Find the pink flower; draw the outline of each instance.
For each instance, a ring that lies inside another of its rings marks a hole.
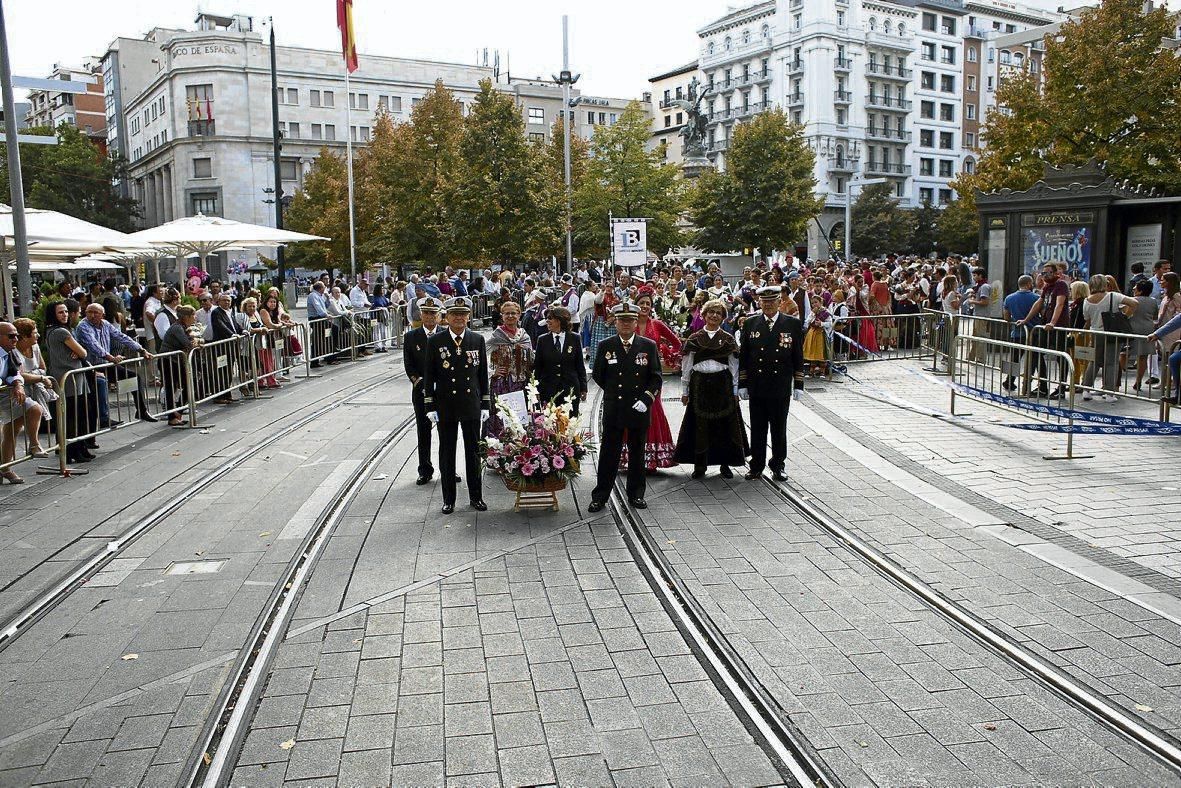
[[[560,456],[558,456],[553,459],[552,463],[554,470],[560,470],[564,468],[566,464],[565,460]]]
[[[535,446],[530,449],[530,455],[535,458],[540,456],[542,452],[541,447]]]
[[[526,463],[521,465],[521,471],[524,476],[531,476],[535,470],[535,466],[531,463]]]
[[[566,457],[574,457],[574,449],[571,445],[566,445],[563,450]]]

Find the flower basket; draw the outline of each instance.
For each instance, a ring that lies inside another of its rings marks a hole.
[[[566,489],[568,481],[565,476],[551,476],[541,479],[515,479],[502,475],[506,488],[517,493],[552,493]]]

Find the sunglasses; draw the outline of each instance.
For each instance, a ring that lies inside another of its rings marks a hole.
[[[5,335],[7,338],[11,338],[15,339],[20,337],[19,333],[9,333]]]

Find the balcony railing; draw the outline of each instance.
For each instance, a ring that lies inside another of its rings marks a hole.
[[[828,171],[832,173],[853,173],[856,169],[856,164],[853,160],[846,158],[828,157]]]
[[[907,131],[882,127],[869,126],[866,130],[866,134],[867,138],[878,140],[906,142],[910,142],[912,138],[912,133]]]
[[[867,72],[878,76],[910,80],[913,74],[913,70],[900,66],[889,66],[875,61],[867,64]]]
[[[795,92],[797,93],[788,94],[787,99],[787,103],[789,107],[802,106],[804,102],[804,96],[802,92]]]
[[[834,68],[839,71],[849,71],[851,67],[851,60],[847,58],[838,57],[834,59]]]
[[[834,92],[834,102],[837,103],[847,104],[851,103],[851,92],[847,91],[838,90]]]
[[[865,173],[870,174],[891,175],[898,176],[909,177],[911,172],[911,166],[897,163],[890,163],[870,160],[865,163]]]
[[[804,67],[803,59],[797,59],[788,63],[788,73],[790,74],[802,72]]]
[[[674,106],[674,102],[679,99],[673,98],[661,99],[659,106],[662,109],[666,109],[670,108]]]
[[[770,69],[764,69],[754,73],[754,81],[757,82],[769,81],[772,75]]]
[[[913,104],[913,101],[883,95],[869,94],[866,98],[866,107],[889,109],[904,111],[910,110]]]
[[[717,139],[709,144],[709,153],[725,152],[728,148],[729,144],[729,138],[724,139]]]

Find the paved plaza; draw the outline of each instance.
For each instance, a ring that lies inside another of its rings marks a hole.
[[[0,617],[9,622],[86,560],[144,521],[153,525],[7,638],[0,654],[0,785],[177,785],[221,771],[231,785],[769,785],[800,782],[770,730],[791,729],[797,756],[821,765],[822,782],[835,785],[1181,785],[1181,775],[1120,730],[1115,718],[1138,722],[1172,746],[1181,728],[1181,486],[1175,483],[1175,439],[1082,436],[1075,448],[1088,459],[1044,461],[1060,437],[1012,430],[1017,417],[978,403],[961,403],[971,417],[947,417],[948,390],[915,360],[853,365],[844,381],[811,383],[790,418],[789,484],[794,493],[849,533],[845,539],[766,483],[710,476],[696,482],[685,465],[650,478],[647,510],[587,513],[591,473],[560,494],[561,510],[512,513],[513,495],[492,475],[484,479],[489,511],[441,515],[438,481],[417,487],[409,389],[398,352],[336,367],[265,399],[202,412],[203,428],[176,432],[141,423],[103,436],[103,456],[83,478],[40,477],[0,500]],[[1012,651],[991,644],[865,559],[860,543],[991,631]],[[1106,717],[1039,675],[1031,664],[1076,683],[1111,712]],[[674,430],[681,417],[679,379],[666,377],[663,400]],[[684,611],[708,620],[712,653]],[[283,607],[284,589],[301,566],[307,573]],[[740,664],[743,694],[723,665]],[[751,712],[755,695],[775,721]]]

